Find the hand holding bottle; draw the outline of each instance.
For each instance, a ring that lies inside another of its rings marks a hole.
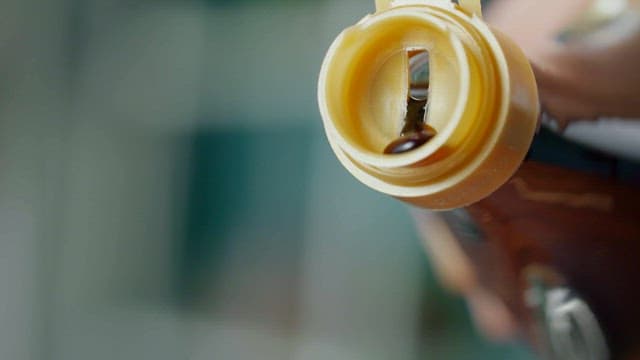
[[[640,15],[637,2],[629,1],[607,1],[567,0],[560,2],[549,0],[496,0],[486,10],[486,19],[490,24],[510,37],[521,47],[533,64],[543,109],[557,121],[558,127],[562,130],[574,121],[593,120],[604,117],[612,118],[640,119],[640,75],[637,65],[640,61]]]

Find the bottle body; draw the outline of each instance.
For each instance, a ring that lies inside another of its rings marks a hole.
[[[531,159],[526,160],[507,183],[488,197],[463,209],[441,213],[453,235],[450,245],[458,248],[464,256],[458,257],[475,276],[454,288],[465,296],[480,288],[493,295],[499,303],[504,304],[520,329],[524,331],[541,352],[555,354],[549,358],[568,358],[567,352],[593,354],[584,359],[635,359],[640,353],[637,340],[640,336],[640,309],[637,305],[640,295],[636,280],[640,272],[638,257],[640,253],[640,165],[626,160],[602,155],[564,140],[548,131],[542,131],[533,143]],[[553,339],[570,337],[567,329],[552,326],[558,313],[549,310],[544,298],[559,288],[568,289],[594,320],[588,324],[575,323],[570,331],[578,333],[592,333],[582,342],[565,341],[572,346],[554,344]],[[545,153],[573,153],[576,158],[565,157],[564,164],[548,157]],[[429,252],[435,263],[448,260],[446,254],[436,250]],[[541,286],[542,293],[537,301],[531,301],[532,291]],[[425,241],[440,234],[425,230]],[[541,146],[543,154],[534,154]]]
[[[636,339],[640,338],[640,293],[634,283],[640,273],[640,220],[640,165],[588,151],[544,129],[538,132],[539,106],[536,82],[530,65],[521,50],[504,35],[490,29],[474,11],[443,1],[416,1],[371,15],[341,34],[329,50],[321,71],[318,97],[327,137],[335,154],[348,171],[367,186],[415,206],[431,210],[457,209],[436,214],[417,210],[417,221],[436,269],[445,285],[501,315],[502,325],[485,321],[488,330],[498,334],[508,321],[525,334],[547,358],[630,359],[640,357]],[[431,142],[403,155],[386,155],[381,151],[396,135],[398,125],[406,111],[404,99],[408,91],[406,51],[415,49],[429,50],[431,62],[431,105],[427,119],[438,132]]]

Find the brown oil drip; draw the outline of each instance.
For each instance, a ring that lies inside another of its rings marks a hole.
[[[405,123],[399,138],[391,142],[384,150],[384,154],[398,154],[407,152],[415,149],[423,145],[433,138],[437,134],[436,130],[424,122],[425,107],[428,100],[419,100],[409,97],[408,102],[407,116],[405,118]]]
[[[416,70],[414,66],[410,66],[409,78],[409,94],[407,98],[407,112],[404,120],[404,124],[399,137],[386,146],[384,150],[384,154],[399,154],[411,151],[423,145],[432,139],[438,133],[434,128],[425,123],[425,115],[428,105],[429,78],[428,57],[424,69]],[[425,50],[419,51],[411,51],[407,53],[411,60],[418,56],[429,56]],[[425,70],[426,78],[420,81],[419,72]],[[414,79],[416,72],[418,75],[418,80]]]

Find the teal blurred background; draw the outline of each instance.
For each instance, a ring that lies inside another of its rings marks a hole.
[[[223,359],[348,359],[533,359],[522,344],[493,345],[482,339],[473,327],[463,300],[441,290],[433,275],[405,206],[360,185],[341,168],[325,141],[316,104],[316,77],[325,51],[339,31],[373,10],[373,0],[328,1],[0,0],[0,359]]]

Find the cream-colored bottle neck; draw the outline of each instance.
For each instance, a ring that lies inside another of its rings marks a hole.
[[[375,0],[377,12],[388,9],[392,7],[406,5],[425,5],[423,4],[433,5],[446,6],[451,4],[453,2],[450,0]],[[459,0],[458,3],[460,7],[470,14],[474,14],[480,17],[482,16],[481,4],[480,0]]]
[[[494,34],[482,20],[468,9],[447,1],[424,0],[413,6],[396,6],[397,2],[379,1],[378,7],[394,6],[367,17],[341,34],[327,53],[320,76],[319,89],[319,102],[329,142],[343,165],[362,182],[379,191],[425,207],[446,208],[462,206],[486,196],[506,181],[523,159],[532,138],[538,115],[538,101],[535,81],[529,64],[520,50],[501,34]],[[394,125],[403,119],[406,106],[408,70],[406,50],[417,47],[430,52],[430,103],[428,121],[439,132],[430,142],[410,152],[398,155],[384,155],[381,150],[397,136]]]

